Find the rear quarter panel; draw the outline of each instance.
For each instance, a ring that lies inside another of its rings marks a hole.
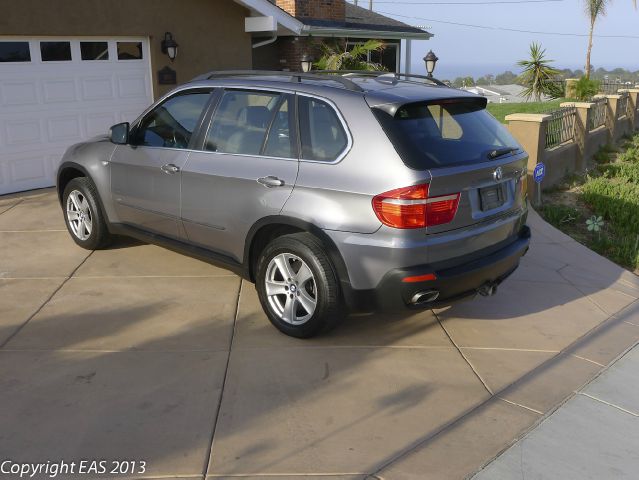
[[[317,97],[327,99],[337,107],[347,125],[353,143],[346,156],[336,163],[301,161],[297,181],[292,193],[282,211],[283,215],[292,216],[309,222],[323,229],[363,233],[372,233],[380,229],[381,223],[372,209],[372,198],[379,193],[429,179],[429,172],[418,172],[407,169],[371,111],[363,96],[355,95],[351,92],[345,93],[330,90]]]

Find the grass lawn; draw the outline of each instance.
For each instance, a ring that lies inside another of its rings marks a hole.
[[[498,120],[502,123],[505,123],[505,116],[515,113],[544,113],[559,108],[560,104],[561,103],[566,101],[566,99],[559,99],[543,102],[533,102],[511,103],[488,103],[487,110]]]
[[[639,274],[639,133],[625,143],[619,151],[609,147],[602,149],[596,157],[597,167],[584,177],[572,177],[565,185],[543,193],[543,205],[539,210],[541,215],[550,223],[586,246],[617,263]],[[587,221],[594,218],[601,220],[600,229],[588,229]]]

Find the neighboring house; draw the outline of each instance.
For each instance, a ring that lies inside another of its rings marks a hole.
[[[399,69],[399,39],[429,38],[431,34],[337,0],[183,0],[66,0],[62,2],[43,0],[19,0],[4,8],[0,21],[0,195],[8,193],[53,185],[58,162],[66,147],[83,139],[106,133],[112,124],[135,119],[149,104],[178,84],[210,70],[263,68],[299,70],[301,57],[311,45],[310,37],[348,39],[384,38],[391,42],[385,62]],[[166,32],[170,32],[179,45],[177,57],[172,62],[160,47]]]
[[[281,25],[289,25],[289,30],[281,27],[269,37],[260,39],[265,45],[253,51],[253,68],[298,70],[302,55],[308,54],[316,61],[322,53],[320,45],[325,42],[333,42],[344,48],[369,39],[381,39],[387,45],[381,54],[375,53],[369,60],[383,64],[389,71],[404,72],[410,69],[410,61],[405,60],[410,57],[410,46],[413,39],[426,40],[433,36],[429,32],[406,24],[341,0],[270,0],[279,7],[287,17],[287,22],[281,21]],[[402,60],[401,43],[402,39],[406,47]]]
[[[465,87],[462,89],[486,97],[489,103],[515,103],[524,102],[527,100],[520,94],[524,91],[524,87],[514,84],[509,85],[499,85],[479,86]],[[547,101],[552,99],[549,97],[542,96],[542,101]]]

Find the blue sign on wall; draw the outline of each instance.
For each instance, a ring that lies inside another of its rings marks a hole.
[[[542,182],[545,176],[545,165],[542,163],[538,163],[535,168],[533,173],[533,177],[535,181],[535,182],[540,183]]]

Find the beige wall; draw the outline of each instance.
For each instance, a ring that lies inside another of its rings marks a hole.
[[[249,12],[231,0],[17,0],[11,1],[5,0],[0,17],[0,35],[49,36],[139,36],[150,37],[151,57],[154,94],[156,98],[174,87],[157,85],[157,71],[167,65],[177,71],[178,84],[188,81],[197,75],[215,69],[251,69],[252,60],[251,37],[244,32],[244,19]],[[179,45],[178,57],[172,64],[166,55],[161,53],[160,44],[166,31],[170,31]]]
[[[636,131],[639,127],[639,89],[628,89],[618,95],[606,95],[608,110],[605,124],[593,130],[588,129],[594,103],[582,102],[565,102],[562,106],[574,105],[576,110],[574,138],[566,143],[549,149],[545,148],[546,131],[552,115],[544,114],[512,114],[505,117],[510,131],[529,155],[528,164],[528,187],[531,199],[535,204],[538,200],[536,185],[531,174],[538,163],[544,163],[546,167],[546,174],[541,188],[548,188],[560,182],[569,174],[576,172],[581,173],[591,166],[592,159],[602,145],[617,141],[624,135]],[[622,96],[628,96],[628,112],[618,113],[618,100]]]

